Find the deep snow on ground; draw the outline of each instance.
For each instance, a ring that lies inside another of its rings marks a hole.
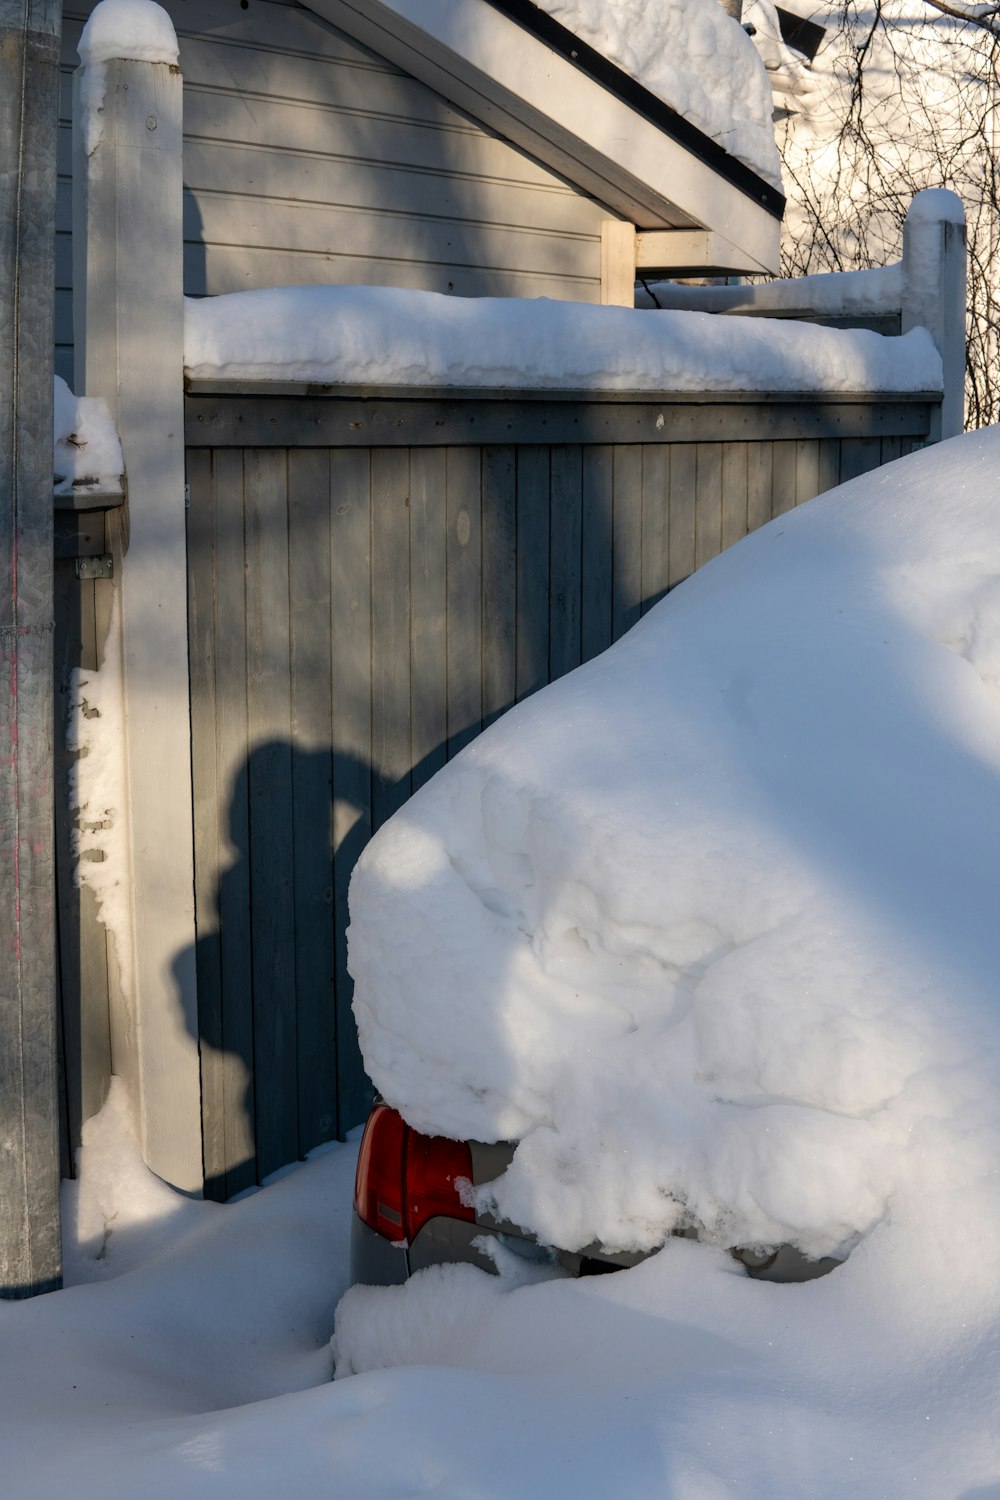
[[[771,1214],[777,1173],[789,1225],[849,1223],[858,1237],[847,1262],[821,1281],[785,1287],[747,1279],[722,1245],[677,1239],[633,1270],[577,1282],[490,1278],[469,1267],[435,1268],[400,1289],[353,1289],[342,1301],[353,1148],[338,1146],[228,1207],[181,1199],[138,1164],[119,1091],[87,1131],[80,1186],[65,1189],[68,1290],[25,1304],[0,1304],[0,1493],[20,1499],[398,1500],[403,1497],[663,1500],[1000,1500],[1000,1208],[996,876],[1000,807],[1000,525],[995,508],[1000,430],[968,436],[874,474],[773,523],[687,582],[616,649],[510,715],[385,827],[354,894],[354,949],[369,1056],[391,1096],[421,1103],[419,1124],[480,1124],[491,1109],[550,1110],[540,1132],[582,1123],[589,1156],[567,1129],[559,1179],[547,1177],[544,1151],[520,1177],[565,1225],[583,1210],[631,1212],[638,1179],[614,1144],[628,1141],[653,1179],[678,1162]],[[420,1025],[396,1005],[403,970],[419,981],[434,946],[434,983],[416,995]],[[433,850],[435,822],[455,839],[454,861]],[[483,801],[483,769],[516,790]],[[654,782],[660,790],[639,825],[630,812]],[[733,934],[706,954],[710,920]],[[663,931],[669,918],[675,973],[664,970]],[[530,781],[535,799],[527,821],[518,801]],[[477,975],[464,948],[479,941]]]

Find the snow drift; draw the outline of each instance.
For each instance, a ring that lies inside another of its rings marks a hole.
[[[350,964],[364,1057],[376,1085],[417,1129],[453,1136],[520,1141],[511,1167],[492,1192],[498,1209],[557,1245],[651,1248],[685,1225],[720,1245],[793,1243],[810,1255],[843,1254],[887,1218],[945,1240],[956,1221],[996,1220],[995,1164],[1000,1148],[1000,928],[995,915],[995,860],[1000,841],[1000,537],[995,495],[1000,430],[962,438],[848,484],[752,535],[683,584],[610,651],[512,710],[417,794],[374,838],[351,885]]]

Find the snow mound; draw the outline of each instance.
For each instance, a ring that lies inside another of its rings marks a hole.
[[[54,387],[54,493],[61,495],[119,488],[124,466],[121,447],[114,421],[103,397],[76,397],[61,377],[56,376]]]
[[[513,1162],[490,1196],[498,1210],[562,1247],[650,1248],[686,1225],[720,1245],[793,1243],[810,1255],[844,1255],[881,1221],[912,1222],[945,1243],[959,1218],[996,1217],[995,1163],[1000,1149],[1000,928],[995,915],[995,855],[1000,842],[1000,524],[996,504],[1000,429],[962,437],[852,482],[763,528],[692,577],[607,653],[512,710],[417,794],[377,833],[352,878],[349,961],[364,1057],[375,1084],[416,1129],[461,1138],[518,1140]]]
[[[185,302],[185,366],[189,378],[383,386],[679,392],[921,391],[941,389],[941,362],[929,333],[917,328],[901,338],[887,338],[865,330],[837,330],[781,319],[720,320],[705,312],[639,310],[530,299],[465,299],[430,292],[380,287],[326,286],[263,289]]]
[[[561,0],[536,0],[537,5],[776,187],[781,188],[780,164],[773,129],[771,88],[765,69],[749,37],[715,0]]]

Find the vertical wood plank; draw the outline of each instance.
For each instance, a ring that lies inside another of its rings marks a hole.
[[[647,445],[643,451],[642,476],[642,528],[641,585],[643,613],[665,594],[669,585],[670,461],[670,447],[665,445]]]
[[[722,544],[722,444],[718,443],[697,443],[695,559],[695,568],[701,567],[720,552]]]
[[[747,523],[748,532],[754,531],[771,520],[771,501],[773,486],[773,442],[756,442],[749,445],[748,464]]]
[[[607,219],[601,224],[601,304],[633,307],[635,299],[636,265],[636,228],[631,222]]]
[[[447,641],[448,672],[448,757],[452,757],[480,732],[482,719],[482,474],[480,448],[449,448],[447,452]]]
[[[579,665],[581,656],[582,474],[581,448],[574,446],[553,446],[550,457],[550,573],[549,596],[549,676],[552,681]]]
[[[671,447],[670,481],[669,557],[668,586],[674,587],[694,571],[696,542],[696,499],[697,467],[695,446],[691,444],[678,444]]]
[[[841,445],[841,461],[840,474],[841,482],[846,482],[865,473],[878,466],[881,458],[881,439],[876,438],[853,438],[843,439]]]
[[[722,458],[722,508],[721,545],[724,550],[747,533],[748,527],[749,459],[749,444],[735,442],[724,446]]]
[[[484,728],[514,703],[516,694],[516,451],[512,446],[486,447],[483,452],[483,722]]]
[[[615,641],[636,623],[640,616],[642,596],[642,447],[638,445],[615,445],[613,467],[613,568],[612,633]]]
[[[249,770],[252,961],[254,1000],[254,1085],[258,1171],[261,1178],[298,1157],[297,1084],[297,1045],[295,1021],[294,902],[290,696],[290,635],[288,587],[287,455],[284,449],[248,449],[245,458],[245,519],[247,558],[248,729],[251,748]]]
[[[230,1196],[257,1182],[254,1094],[253,976],[251,966],[249,773],[248,759],[246,603],[246,566],[244,524],[244,464],[241,450],[219,450],[213,454],[214,526],[214,578],[218,627],[215,645],[216,691],[215,710],[218,860],[215,871],[222,1016],[222,1056],[212,1063],[220,1072],[224,1120],[225,1183],[218,1188],[218,1196]]]
[[[346,961],[349,879],[357,858],[370,837],[372,813],[371,682],[371,479],[368,449],[331,451],[331,614],[333,714],[334,866],[337,1080],[337,1131],[340,1136],[363,1119],[370,1099],[370,1087],[364,1074],[351,1007],[353,988]]]
[[[376,830],[410,795],[410,582],[409,451],[404,448],[380,448],[371,452],[372,542],[372,827]]]
[[[799,505],[815,497],[820,491],[819,448],[819,440],[803,439],[796,442],[796,473],[795,504]]]
[[[190,450],[186,469],[190,498],[187,520],[188,568],[188,631],[190,664],[195,893],[196,963],[202,1094],[202,1130],[206,1197],[223,1200],[226,1195],[226,1128],[221,953],[218,925],[218,885],[220,862],[218,810],[224,794],[218,783],[218,752],[216,736],[216,657],[217,635],[215,571],[217,543],[217,510],[211,450]]]
[[[821,439],[818,445],[818,457],[817,494],[825,493],[836,486],[840,479],[840,445],[838,439]]]
[[[288,454],[289,569],[294,891],[294,963],[296,986],[296,1015],[298,1135],[300,1155],[336,1134],[336,1051],[334,989],[332,809],[330,582],[330,461],[327,449],[302,449]]]
[[[549,575],[550,476],[548,449],[540,446],[522,446],[517,449],[517,577],[516,694],[519,702],[548,681]]]
[[[881,441],[881,464],[884,465],[894,461],[902,455],[902,439],[897,436],[884,436]]]
[[[412,790],[419,789],[446,761],[447,734],[446,449],[420,448],[410,450],[410,581],[411,603],[410,644]]]
[[[773,444],[772,498],[772,516],[776,517],[794,508],[796,493],[796,441],[780,441]]]
[[[609,647],[612,639],[611,628],[613,585],[613,450],[609,445],[584,446],[582,465],[583,504],[582,509],[582,555],[581,656],[585,662]]]

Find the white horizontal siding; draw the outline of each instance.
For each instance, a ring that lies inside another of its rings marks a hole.
[[[185,291],[196,296],[279,284],[360,283],[413,287],[465,295],[540,296],[596,302],[600,294],[600,224],[604,211],[506,142],[495,138],[424,86],[288,0],[254,0],[245,11],[232,0],[164,0],[178,33],[185,84]],[[82,24],[97,0],[71,0],[64,8],[57,240],[57,367],[68,379],[72,376],[71,79]]]

